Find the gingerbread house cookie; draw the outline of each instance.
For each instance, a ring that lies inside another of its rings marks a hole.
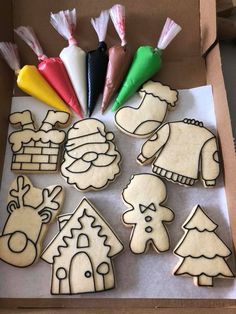
[[[119,253],[123,250],[123,245],[109,225],[88,199],[84,198],[73,213],[60,216],[58,219],[59,227],[59,232],[47,247],[40,258],[52,265],[52,271],[51,294],[76,294],[90,292],[95,292],[108,290],[114,288],[115,284],[114,272],[112,260]]]

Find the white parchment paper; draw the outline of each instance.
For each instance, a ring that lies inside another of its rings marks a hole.
[[[77,298],[218,298],[236,298],[236,281],[231,279],[215,279],[214,288],[200,287],[194,287],[192,277],[173,276],[172,271],[179,259],[171,253],[173,249],[183,234],[181,226],[195,204],[199,204],[205,209],[207,213],[219,226],[217,230],[218,235],[232,248],[229,225],[227,207],[222,175],[217,182],[217,187],[212,189],[205,189],[200,181],[193,187],[184,187],[166,181],[168,196],[167,204],[175,213],[175,219],[173,223],[168,225],[171,242],[171,251],[160,255],[152,250],[145,254],[135,255],[131,253],[128,246],[131,229],[124,226],[121,222],[121,215],[126,209],[121,197],[122,190],[127,184],[131,175],[135,173],[151,172],[151,166],[141,166],[137,164],[136,157],[144,140],[137,139],[126,135],[117,130],[113,122],[113,113],[109,112],[102,116],[99,112],[100,101],[93,116],[105,122],[108,130],[115,132],[115,141],[123,159],[121,171],[121,175],[103,191],[82,193],[67,185],[65,181],[59,174],[41,175],[28,175],[34,186],[43,188],[47,185],[60,184],[65,188],[66,196],[61,214],[73,212],[84,195],[87,197],[105,217],[122,241],[126,250],[114,259],[114,264],[117,285],[115,289],[105,292],[73,296]],[[0,297],[17,298],[30,298],[57,297],[50,294],[51,266],[40,259],[36,265],[22,269],[16,268],[0,261]],[[215,133],[215,118],[211,86],[205,86],[197,88],[180,91],[179,101],[175,111],[168,113],[167,121],[181,120],[185,118],[193,118],[204,122],[204,125]],[[12,153],[8,143],[6,151],[0,198],[0,223],[1,231],[8,215],[6,209],[6,200],[9,186],[16,177],[10,170]],[[39,126],[49,107],[30,97],[15,97],[12,102],[12,112],[31,109],[37,120]],[[59,230],[55,222],[50,228],[44,243],[44,247]],[[129,105],[136,105],[140,98],[136,95],[129,101]],[[234,258],[232,255],[228,261],[230,265],[234,270]],[[13,130],[9,125],[9,133]]]

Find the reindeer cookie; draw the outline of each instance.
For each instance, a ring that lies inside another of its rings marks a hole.
[[[120,168],[121,156],[116,147],[113,141],[114,139],[114,134],[106,131],[105,125],[100,121],[96,119],[88,118],[75,123],[72,128],[69,129],[68,134],[68,139],[65,146],[64,158],[61,167],[61,174],[66,180],[68,184],[72,185],[80,191],[97,190],[105,188],[110,182],[114,181],[116,177],[120,172]]]
[[[198,204],[193,209],[182,227],[185,233],[174,250],[174,254],[178,256],[180,259],[174,270],[174,275],[192,276],[195,285],[200,286],[213,286],[213,279],[217,277],[222,278],[233,278],[234,275],[226,261],[232,253],[226,245],[215,232],[218,225],[213,222]]]
[[[114,288],[115,284],[113,258],[123,250],[123,245],[112,229],[90,201],[84,197],[73,213],[60,216],[58,219],[59,225],[59,232],[49,244],[42,254],[41,258],[52,265],[52,271],[51,294],[76,294],[80,293],[104,291]]]
[[[7,209],[9,214],[0,238],[0,259],[9,264],[18,267],[27,267],[35,263],[41,254],[41,246],[49,225],[56,217],[59,213],[64,199],[64,194],[61,186],[50,186],[42,190],[35,188],[26,176],[18,176],[16,180],[12,183],[9,192]]]
[[[114,120],[117,127],[123,132],[131,136],[142,138],[150,136],[161,124],[164,120],[166,116],[168,110],[172,110],[175,108],[178,97],[178,91],[172,89],[168,86],[162,84],[158,82],[150,81],[144,84],[142,88],[139,92],[141,99],[140,103],[137,108],[134,108],[129,106],[123,107],[116,112]]]
[[[65,131],[54,129],[58,126],[66,127],[70,119],[69,113],[49,110],[39,129],[36,130],[32,114],[29,110],[21,112],[17,112],[10,115],[9,119],[11,124],[15,126],[20,125],[22,129],[14,132],[10,134],[9,139],[13,153],[11,168],[12,171],[24,173],[33,173],[38,172],[43,173],[56,172],[58,169],[58,165],[60,157],[60,147],[65,139]]]
[[[163,177],[172,182],[187,186],[193,186],[200,176],[205,187],[214,187],[220,171],[219,163],[217,142],[214,134],[206,128],[204,127],[203,123],[195,120],[187,118],[181,121],[166,123],[157,130],[142,146],[140,154],[137,158],[138,163],[143,164],[148,164],[153,162],[152,171],[156,174]]]
[[[122,219],[125,225],[132,226],[132,230],[130,240],[130,248],[133,253],[138,254],[144,253],[148,250],[150,245],[159,253],[169,250],[170,244],[169,238],[165,223],[171,222],[174,218],[174,213],[167,207],[163,206],[163,204],[166,200],[167,196],[165,184],[156,176],[152,174],[137,174],[132,176],[130,181],[126,188],[123,190],[122,197],[125,204],[131,208],[123,214]]]

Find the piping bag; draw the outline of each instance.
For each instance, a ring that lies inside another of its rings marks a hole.
[[[83,111],[83,114],[86,115],[87,109],[87,95],[86,72],[86,52],[79,47],[78,48],[77,41],[74,37],[74,33],[76,28],[76,9],[70,10],[60,11],[57,13],[51,13],[50,22],[59,34],[67,40],[69,45],[62,50],[59,56],[63,62],[68,74],[79,102]]]
[[[83,118],[80,106],[78,102],[77,98],[70,81],[69,77],[62,61],[59,57],[48,58],[43,52],[42,48],[38,40],[36,35],[31,27],[27,26],[21,26],[14,30],[18,35],[34,52],[37,56],[40,62],[38,65],[38,70],[59,95],[65,102],[65,103],[69,105],[74,112],[78,114],[82,118]]]
[[[60,111],[64,111],[70,113],[71,113],[68,107],[44,78],[40,73],[37,68],[33,65],[26,65],[20,69],[19,55],[17,46],[13,43],[1,42],[0,45],[0,51],[3,57],[7,63],[17,76],[17,83],[18,87],[26,93],[53,107]]]
[[[99,17],[91,20],[91,22],[97,34],[99,42],[98,49],[94,50],[87,53],[87,78],[88,100],[88,116],[90,117],[94,109],[99,96],[102,92],[104,88],[108,62],[107,47],[105,40],[109,18],[109,10],[104,10],[106,11],[102,11]]]
[[[144,82],[148,80],[157,73],[160,69],[162,65],[162,61],[161,56],[162,52],[170,43],[181,30],[181,27],[169,18],[167,18],[156,48],[149,46],[142,46],[138,48],[135,54],[127,75],[120,90],[116,99],[112,107],[112,111],[115,111],[127,101],[141,86]]]
[[[121,84],[128,70],[131,60],[131,53],[127,47],[127,43],[125,37],[125,7],[119,4],[115,4],[110,10],[110,15],[115,28],[121,40],[121,45],[117,45],[112,47],[108,49],[109,60],[107,69],[105,85],[103,93],[103,97],[101,111],[103,114],[110,102],[112,98]]]

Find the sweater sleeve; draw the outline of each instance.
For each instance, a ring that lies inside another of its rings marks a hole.
[[[138,157],[137,158],[138,163],[143,164],[147,164],[151,162],[167,141],[169,136],[170,128],[169,124],[167,123],[166,123],[155,132],[143,145],[141,149],[141,151]]]
[[[203,181],[205,187],[210,187],[215,185],[216,183],[216,179],[219,175],[220,170],[219,163],[219,158],[216,140],[215,136],[205,143],[202,149],[201,156],[201,173]]]

